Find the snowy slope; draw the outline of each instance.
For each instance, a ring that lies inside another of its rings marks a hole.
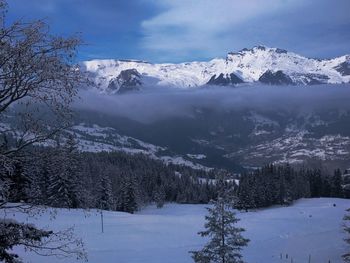
[[[244,49],[238,52],[232,52],[228,54],[226,58],[217,58],[207,62],[193,62],[174,64],[167,63],[163,64],[154,64],[143,61],[129,60],[93,60],[83,62],[84,67],[91,75],[101,90],[106,90],[111,82],[122,75],[121,73],[127,70],[135,69],[137,73],[141,74],[141,81],[144,86],[150,85],[169,86],[184,88],[201,86],[207,84],[210,79],[214,76],[218,77],[221,74],[227,77],[232,73],[234,74],[245,82],[255,82],[268,70],[274,72],[281,71],[292,79],[295,84],[337,83],[346,83],[350,82],[350,56],[346,55],[332,59],[323,60],[307,58],[291,52],[276,48],[271,48],[262,46],[258,46],[251,49]]]
[[[91,127],[83,123],[70,127],[70,132],[74,133],[77,138],[79,150],[87,152],[116,151],[120,151],[129,153],[133,154],[142,153],[151,156],[155,156],[158,152],[166,150],[166,148],[158,146],[148,143],[142,141],[131,137],[118,134],[114,128],[108,127],[101,127],[95,124]]]
[[[194,162],[199,159],[192,156],[189,156],[169,155],[170,153],[167,148],[148,143],[132,137],[121,135],[112,127],[102,127],[97,124],[90,126],[84,123],[80,123],[71,127],[68,132],[73,133],[76,137],[78,149],[84,152],[111,152],[115,151],[124,152],[130,154],[143,154],[153,159],[159,160],[167,164],[181,165],[190,167],[194,169],[205,170],[210,170],[213,169]],[[203,156],[199,155],[201,158],[205,158]]]
[[[197,235],[197,232],[203,229],[205,211],[205,205],[186,205],[168,204],[162,209],[149,207],[134,215],[117,212],[104,212],[105,233],[101,234],[100,215],[93,210],[87,215],[80,210],[71,210],[61,209],[54,221],[49,220],[50,215],[46,213],[37,219],[31,218],[27,219],[24,215],[8,213],[7,218],[14,217],[21,221],[33,222],[42,227],[48,227],[58,230],[75,224],[76,234],[84,239],[90,263],[108,262],[129,263],[188,263],[193,262],[188,251],[198,249],[204,245],[205,240]],[[242,219],[239,224],[247,229],[245,236],[251,240],[248,247],[243,251],[245,261],[252,263],[289,263],[293,257],[293,262],[307,262],[310,254],[313,263],[326,262],[338,263],[342,262],[340,256],[348,250],[343,240],[342,219],[345,209],[349,207],[349,200],[341,199],[321,198],[319,199],[303,199],[298,201],[290,207],[277,207],[251,212],[237,214]],[[14,248],[28,262],[49,262],[56,263],[77,262],[72,259],[65,259],[61,260],[25,254],[20,248]],[[280,259],[281,252],[284,259]],[[288,253],[288,259],[284,258]]]

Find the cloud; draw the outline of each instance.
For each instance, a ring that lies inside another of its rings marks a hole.
[[[260,16],[274,13],[301,5],[302,1],[276,0],[264,0],[263,5],[261,0],[240,1],[238,0],[219,0],[215,1],[209,0],[181,0],[177,1],[167,0],[158,0],[157,3],[164,8],[164,11],[148,20],[143,21],[142,26],[145,35],[142,44],[144,48],[155,51],[173,53],[183,56],[195,51],[202,51],[210,54],[221,48],[227,49],[227,41],[231,38],[226,36],[233,28],[238,27],[243,23]]]
[[[344,28],[350,25],[350,17],[347,13],[350,7],[350,2],[346,0],[333,1],[329,0],[312,0],[308,1],[296,0],[252,0],[248,1],[242,0],[175,0],[154,0],[153,2],[163,8],[159,14],[142,22],[142,27],[144,36],[141,42],[142,47],[149,52],[162,56],[160,60],[168,59],[182,61],[189,57],[210,58],[216,56],[223,56],[226,52],[236,50],[245,47],[249,47],[259,44],[282,47],[308,55],[315,55],[327,51],[323,56],[350,50],[346,45],[350,37],[350,32]],[[325,51],[325,43],[330,43]],[[338,42],[342,43],[340,48]]]
[[[200,109],[204,108],[219,111],[242,110],[273,111],[278,112],[281,110],[307,112],[315,110],[319,110],[326,111],[333,108],[337,109],[350,110],[350,94],[349,90],[350,85],[324,85],[308,87],[302,86],[277,86],[247,85],[235,88],[223,87],[200,88],[191,90],[182,90],[169,88],[149,89],[145,88],[144,92],[126,94],[122,95],[109,95],[97,93],[96,91],[81,91],[80,95],[81,99],[74,106],[80,109],[96,111],[111,115],[125,117],[143,123],[149,123],[165,119],[183,117],[192,118],[195,109]]]
[[[350,53],[350,18],[349,14],[350,6],[350,0],[210,0],[140,0],[126,1],[104,0],[8,0],[9,4],[8,18],[12,21],[19,19],[30,20],[38,18],[47,18],[52,33],[62,35],[70,35],[76,32],[81,32],[86,45],[81,48],[79,54],[81,60],[96,58],[112,58],[148,60],[152,62],[179,62],[197,60],[206,60],[216,57],[224,57],[227,52],[262,44],[269,46],[282,48],[299,53],[306,56],[319,57],[332,57]]]

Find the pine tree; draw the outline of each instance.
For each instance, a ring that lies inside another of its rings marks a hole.
[[[55,150],[56,153],[53,157],[49,169],[49,177],[48,196],[49,204],[53,206],[60,207],[77,208],[82,206],[81,193],[82,192],[81,185],[78,174],[79,172],[79,163],[78,154],[74,138],[70,136],[62,148],[59,144]]]
[[[208,190],[207,190],[209,186],[207,181],[205,185],[202,185],[204,184],[200,185],[200,187],[201,189],[199,193],[198,198],[199,203],[208,203],[209,201],[208,194]]]
[[[99,209],[108,210],[114,210],[114,202],[112,192],[111,181],[109,177],[105,175],[104,175],[102,176],[101,176],[98,187],[97,196],[96,195],[97,201],[97,205]]]
[[[342,179],[342,175],[340,169],[336,169],[332,178],[331,185],[331,196],[334,197],[343,197]]]
[[[70,188],[69,194],[69,198],[71,203],[71,207],[74,208],[82,207],[82,191],[83,191],[79,176],[80,166],[80,161],[79,154],[76,141],[73,135],[69,135],[67,139],[63,148],[63,155],[64,161],[67,165],[66,166],[66,171]]]
[[[9,174],[11,174],[12,170],[12,166],[13,161],[0,154],[0,205],[1,204],[4,204],[9,201],[10,189],[10,185]],[[0,245],[0,249],[2,248]],[[0,206],[1,209],[1,205]]]
[[[205,217],[206,221],[205,226],[206,230],[198,233],[203,237],[209,237],[209,241],[202,250],[196,251],[192,251],[192,257],[196,263],[243,263],[241,252],[242,248],[248,244],[249,240],[243,237],[241,234],[245,230],[236,226],[236,224],[239,220],[233,211],[233,207],[232,198],[228,195],[227,191],[223,191],[221,187],[220,192],[221,192],[216,202],[214,202],[212,207],[207,208],[209,214]]]
[[[43,204],[44,202],[42,197],[43,197],[39,182],[40,182],[40,178],[35,174],[32,174],[30,177],[30,186],[28,192],[28,197],[29,195],[28,201],[32,204]]]
[[[346,239],[345,237],[345,242],[350,245],[350,213],[344,216],[345,225],[344,223],[344,229],[347,235]],[[350,252],[343,255],[343,257],[344,261],[346,262],[350,262]],[[347,212],[350,212],[350,209],[348,209]]]
[[[247,174],[242,176],[241,175],[238,191],[238,197],[237,208],[239,209],[243,209],[247,211],[249,210],[247,209],[255,208],[256,206],[254,198],[255,192],[255,183],[253,183],[253,175]]]
[[[123,177],[122,186],[122,193],[120,206],[120,210],[125,212],[132,213],[133,213],[138,210],[137,199],[137,193],[136,184],[132,176],[125,176]]]
[[[37,153],[39,161],[37,162],[35,168],[36,166],[37,172],[33,172],[37,175],[33,178],[34,181],[36,176],[38,178],[38,182],[37,182],[40,188],[40,200],[41,204],[49,205],[49,197],[50,173],[52,162],[53,157],[50,155],[56,153],[56,149],[50,148],[48,148],[44,150],[43,149],[41,154]]]
[[[10,177],[10,194],[9,198],[12,202],[16,202],[27,201],[28,197],[27,193],[29,188],[30,180],[27,174],[24,170],[23,163],[23,161],[17,160],[14,163],[14,169]]]
[[[156,203],[157,208],[162,208],[165,202],[165,196],[166,198],[164,188],[161,186],[159,186],[155,191],[154,196],[154,200]]]
[[[317,170],[311,171],[310,174],[310,185],[311,197],[321,197],[322,195],[322,183],[321,172],[318,168]]]
[[[49,168],[49,184],[47,188],[48,198],[48,204],[55,207],[64,207],[68,208],[72,206],[69,192],[71,191],[70,187],[69,176],[66,172],[66,164],[61,162],[60,155],[56,155],[53,159]]]

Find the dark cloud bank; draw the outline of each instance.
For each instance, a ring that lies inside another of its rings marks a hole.
[[[80,99],[75,102],[75,108],[85,110],[91,110],[128,118],[145,123],[153,122],[159,120],[176,117],[191,117],[194,109],[198,109],[205,108],[219,111],[240,110],[275,111],[285,110],[292,111],[305,111],[337,109],[350,110],[350,84],[336,85],[300,86],[276,86],[246,85],[238,87],[205,87],[187,90],[183,90],[171,88],[145,88],[143,92],[118,95],[112,95],[102,94],[96,91],[80,91]]]

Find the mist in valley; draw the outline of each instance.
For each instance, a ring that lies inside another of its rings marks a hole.
[[[104,94],[96,90],[80,90],[79,99],[75,101],[74,108],[81,110],[94,111],[111,115],[128,118],[145,124],[172,118],[191,118],[202,109],[213,110],[217,112],[243,111],[250,110],[260,112],[276,112],[285,111],[297,114],[309,113],[315,111],[320,111],[325,112],[331,110],[348,111],[350,108],[350,84],[303,86],[265,86],[264,85],[244,85],[236,87],[224,87],[212,86],[189,89],[179,89],[167,87],[157,88],[149,88],[145,87],[142,91],[124,94]]]

